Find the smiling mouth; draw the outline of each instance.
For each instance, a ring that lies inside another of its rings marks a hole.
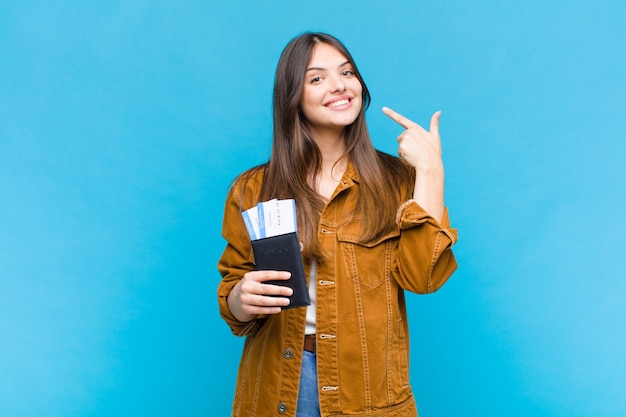
[[[327,107],[333,108],[348,104],[350,103],[350,99],[341,99],[328,104]]]

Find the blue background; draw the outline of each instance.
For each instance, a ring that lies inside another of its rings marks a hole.
[[[283,46],[304,30],[323,30],[338,36],[350,48],[374,97],[368,118],[376,147],[394,154],[400,128],[379,111],[385,104],[426,126],[432,112],[442,109],[441,129],[446,167],[446,201],[461,238],[455,249],[461,267],[441,291],[429,296],[409,295],[412,344],[412,380],[421,416],[623,416],[626,409],[625,205],[626,73],[626,2],[615,0],[492,1],[487,0],[415,1],[134,1],[4,1],[0,6],[0,416],[229,416],[242,340],[232,336],[218,314],[215,290],[220,278],[215,266],[224,244],[220,234],[223,204],[229,184],[237,173],[268,158],[271,139],[271,95],[275,65]]]

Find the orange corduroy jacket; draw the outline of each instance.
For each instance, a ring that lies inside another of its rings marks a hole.
[[[404,290],[420,293],[430,293],[440,288],[458,266],[451,249],[457,238],[457,230],[450,227],[447,209],[441,224],[429,215],[407,195],[400,196],[405,203],[399,207],[395,231],[375,241],[365,244],[359,243],[359,218],[353,214],[359,190],[359,178],[350,164],[336,190],[325,206],[319,223],[318,236],[328,256],[327,260],[317,265],[316,287],[316,350],[321,416],[415,417],[417,412],[409,380],[409,342]],[[221,315],[235,335],[246,337],[238,374],[232,416],[239,417],[295,416],[303,348],[306,308],[287,309],[276,315],[260,316],[250,322],[238,322],[227,306],[227,296],[245,273],[254,269],[254,259],[241,212],[257,204],[262,178],[260,170],[252,179],[234,184],[227,198],[222,233],[228,243],[217,266],[223,278],[218,287],[218,298]],[[304,265],[308,281],[310,265]]]

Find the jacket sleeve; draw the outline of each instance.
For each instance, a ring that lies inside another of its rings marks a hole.
[[[446,208],[440,224],[413,200],[409,200],[399,208],[397,218],[397,223],[400,230],[400,238],[396,262],[395,277],[400,286],[410,291],[418,293],[431,293],[439,289],[458,267],[451,249],[457,240],[457,230],[450,227],[450,222]]]
[[[227,298],[233,288],[242,278],[246,272],[254,270],[254,266],[250,239],[241,215],[243,208],[243,204],[240,199],[242,194],[237,183],[231,189],[228,195],[225,206],[222,233],[227,242],[226,247],[218,263],[218,269],[222,277],[217,291],[220,314],[229,326],[234,335],[244,336],[256,332],[265,318],[260,316],[249,322],[241,322],[236,319],[228,307]]]

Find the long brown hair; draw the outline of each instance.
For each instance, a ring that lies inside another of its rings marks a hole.
[[[257,168],[265,170],[260,196],[261,202],[273,198],[292,198],[296,201],[299,237],[304,246],[303,256],[307,259],[314,257],[322,261],[325,257],[317,236],[318,223],[325,202],[309,183],[308,178],[316,178],[321,171],[322,159],[320,151],[308,130],[300,108],[305,72],[316,44],[325,43],[335,48],[348,59],[362,87],[362,105],[357,119],[345,129],[346,152],[359,177],[359,194],[356,213],[377,213],[373,215],[363,216],[362,233],[362,242],[372,241],[391,231],[395,226],[395,218],[399,203],[400,187],[407,186],[412,172],[404,162],[375,150],[366,125],[365,112],[370,103],[370,94],[351,55],[343,44],[333,36],[323,33],[313,33],[307,32],[293,39],[283,50],[276,71],[273,99],[274,125],[272,154],[269,163]]]

